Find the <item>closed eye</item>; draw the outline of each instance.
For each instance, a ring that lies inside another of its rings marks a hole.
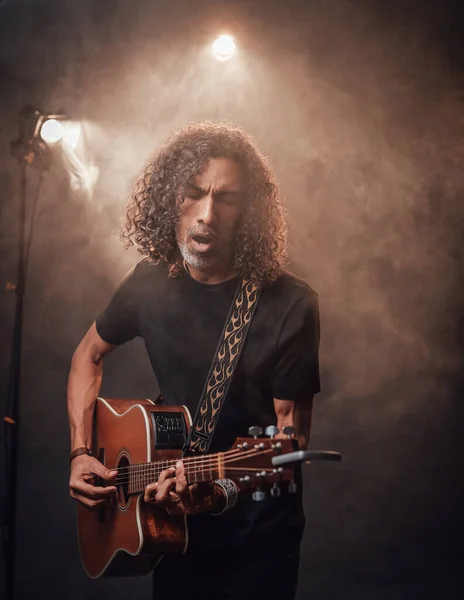
[[[238,192],[220,192],[215,195],[218,201],[225,205],[230,206],[240,205],[242,198],[242,194]]]

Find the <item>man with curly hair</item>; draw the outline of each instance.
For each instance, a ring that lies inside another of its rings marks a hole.
[[[286,214],[272,170],[249,136],[242,130],[228,124],[206,122],[189,126],[175,133],[155,153],[138,181],[128,206],[123,234],[128,245],[135,245],[144,258],[126,275],[104,311],[98,316],[74,353],[69,380],[68,401],[72,449],[90,446],[93,411],[102,376],[102,358],[119,345],[138,336],[143,337],[165,403],[187,406],[194,414],[237,287],[245,275],[262,286],[261,298],[212,440],[211,452],[228,450],[237,436],[247,436],[249,425],[295,426],[301,448],[308,444],[314,393],[319,391],[318,347],[319,341],[319,320],[316,294],[306,282],[284,270],[287,247]],[[182,461],[174,468],[162,472],[159,480],[145,488],[144,501],[163,507],[171,514],[189,514],[189,550],[183,555],[168,555],[154,571],[154,598],[175,600],[191,594],[204,599],[293,599],[296,589],[300,544],[304,526],[301,490],[256,502],[227,479],[205,485],[188,485]],[[92,485],[92,473],[114,483],[114,476],[93,457],[83,453],[71,461],[70,496],[90,507],[105,503],[117,492],[114,486],[101,487]]]

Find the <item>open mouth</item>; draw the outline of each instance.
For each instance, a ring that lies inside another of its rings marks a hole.
[[[195,234],[191,236],[195,249],[199,252],[205,252],[209,250],[214,246],[215,236],[208,234]]]
[[[197,234],[192,236],[193,240],[200,244],[208,244],[213,241],[213,236],[206,234]]]

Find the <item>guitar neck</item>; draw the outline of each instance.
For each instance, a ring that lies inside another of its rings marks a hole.
[[[117,478],[117,484],[128,484],[128,494],[137,494],[142,493],[147,485],[157,481],[162,471],[175,466],[178,459],[172,460],[157,461],[145,463],[138,463],[129,465],[120,469]],[[223,453],[218,453],[196,457],[188,457],[183,459],[186,477],[189,484],[210,481],[224,477],[224,470]]]

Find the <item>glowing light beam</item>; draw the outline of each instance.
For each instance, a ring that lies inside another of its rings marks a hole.
[[[64,124],[63,131],[63,142],[67,143],[71,148],[75,149],[79,141],[81,133],[81,125],[76,122],[69,122]]]

